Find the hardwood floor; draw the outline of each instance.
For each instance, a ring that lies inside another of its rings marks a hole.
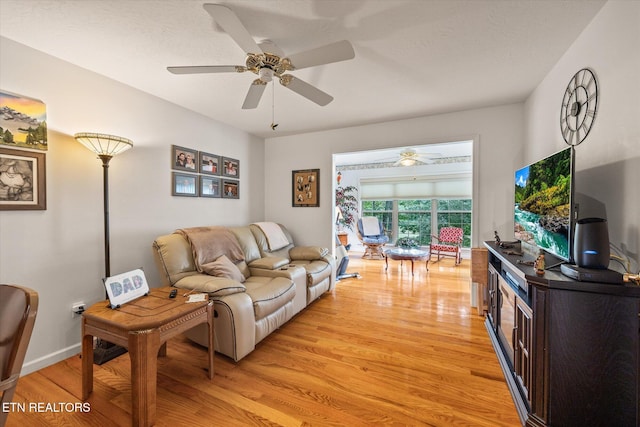
[[[424,263],[416,263],[415,276],[411,276],[410,263],[389,260],[389,270],[385,272],[384,261],[362,260],[352,253],[349,271],[358,271],[362,278],[341,280],[332,294],[327,294],[259,344],[255,351],[237,363],[216,353],[214,380],[206,378],[206,351],[182,337],[169,341],[167,357],[160,359],[158,369],[157,426],[239,426],[243,425],[336,426],[419,425],[436,426],[520,426],[517,414],[481,317],[470,307],[469,286],[469,259],[456,268],[451,258],[432,265],[427,273]],[[94,369],[94,391],[89,400],[89,412],[65,412],[64,403],[81,404],[81,360],[76,356],[21,378],[13,401],[26,404],[27,412],[11,412],[6,426],[127,426],[131,424],[129,356],[124,355]],[[58,412],[29,412],[29,403],[58,404]]]

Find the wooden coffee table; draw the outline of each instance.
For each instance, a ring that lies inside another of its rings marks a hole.
[[[393,249],[389,249],[384,252],[385,260],[385,270],[389,269],[388,268],[388,259],[396,260],[400,260],[402,266],[402,261],[407,260],[411,260],[411,272],[414,276],[414,261],[424,261],[428,262],[429,255],[427,251],[416,249],[411,249],[395,248]]]
[[[111,309],[106,301],[96,303],[83,313],[82,330],[82,399],[86,401],[93,389],[93,336],[129,349],[131,363],[132,403],[132,417],[134,426],[152,426],[155,422],[156,412],[157,356],[166,356],[166,342],[171,338],[201,323],[207,323],[209,328],[208,377],[212,380],[214,373],[214,340],[213,301],[187,303],[182,290],[178,289],[178,294],[174,299],[168,297],[172,287],[151,289],[149,294],[128,303],[117,309]]]

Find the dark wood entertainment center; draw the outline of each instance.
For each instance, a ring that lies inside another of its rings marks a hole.
[[[522,423],[527,426],[626,426],[635,427],[640,425],[640,287],[632,284],[618,285],[576,281],[561,274],[558,267],[547,270],[543,276],[537,276],[533,267],[525,263],[534,257],[508,254],[521,251],[518,246],[504,250],[493,242],[484,242],[488,252],[487,272],[488,308],[485,324],[499,360]]]

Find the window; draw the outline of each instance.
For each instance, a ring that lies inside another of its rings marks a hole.
[[[393,220],[393,201],[362,201],[362,208],[363,216],[373,216],[378,218],[382,222],[385,233],[392,240]]]
[[[463,247],[469,248],[471,244],[472,199],[439,199],[390,200],[372,200],[362,201],[362,216],[374,216],[380,218],[387,234],[392,242],[401,237],[409,237],[418,241],[420,245],[426,246],[430,243],[432,234],[437,234],[442,227],[458,227],[463,229]]]
[[[469,199],[452,199],[448,200],[437,200],[437,218],[438,230],[443,227],[457,227],[463,229],[463,247],[471,247],[471,231],[472,201]]]
[[[398,237],[407,237],[415,239],[421,245],[428,245],[430,241],[432,221],[432,200],[397,200],[398,210]]]

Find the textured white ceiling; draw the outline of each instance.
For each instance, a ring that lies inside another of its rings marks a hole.
[[[289,54],[345,39],[352,42],[357,56],[354,60],[296,71],[292,73],[335,97],[327,107],[321,107],[278,85],[275,89],[275,120],[280,126],[272,132],[272,89],[268,87],[257,110],[242,110],[241,106],[254,74],[173,75],[166,71],[166,66],[189,65],[232,65],[244,63],[244,53],[212,20],[202,7],[203,0],[0,0],[0,35],[111,78],[248,132],[265,137],[279,136],[524,101],[604,4],[604,0],[243,0],[219,2],[232,8],[257,42],[268,37]]]

